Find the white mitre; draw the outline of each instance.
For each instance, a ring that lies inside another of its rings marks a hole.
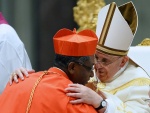
[[[120,56],[127,55],[127,53],[132,42],[136,31],[137,29],[138,22],[137,13],[135,8],[132,2],[129,2],[121,6],[117,7],[116,3],[114,2],[110,3],[112,4],[107,5],[101,9],[98,15],[98,20],[97,24],[96,33],[99,38],[99,41],[96,49],[107,54],[116,55]]]

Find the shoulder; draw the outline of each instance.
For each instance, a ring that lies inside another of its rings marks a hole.
[[[135,78],[139,78],[144,77],[145,78],[149,78],[149,77],[145,70],[133,62],[131,61],[130,60],[129,64],[125,70],[123,74],[127,75],[125,76],[129,75],[133,75],[130,77],[134,79]]]
[[[3,34],[4,35],[13,31],[14,33],[14,27],[13,29],[10,25],[6,24],[0,24],[0,34]]]
[[[0,27],[0,42],[2,43],[3,42],[11,44],[13,44],[13,46],[18,46],[18,44],[23,44],[19,37],[14,28],[7,24],[1,24]]]

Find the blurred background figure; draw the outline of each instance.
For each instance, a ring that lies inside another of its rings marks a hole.
[[[32,69],[30,61],[26,51],[24,45],[18,36],[16,32],[7,22],[4,18],[1,12],[0,13],[0,92],[1,94],[6,85],[12,72],[16,69],[20,67],[26,67],[28,69]]]

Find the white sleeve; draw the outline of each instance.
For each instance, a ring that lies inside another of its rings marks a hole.
[[[107,105],[106,111],[103,113],[115,113],[115,106],[112,105],[114,105],[112,100],[110,99],[106,99]]]
[[[8,71],[4,65],[0,62],[0,94],[1,94],[6,85],[8,80],[9,80],[9,75]]]
[[[146,101],[144,100],[149,99],[150,99],[149,95],[148,97],[149,86],[132,86],[132,87],[125,89],[127,90],[123,92],[126,93],[128,93],[128,96],[121,100],[121,99],[114,95],[108,94],[107,95],[107,100],[106,98],[107,103],[107,107],[105,113],[150,113],[150,108],[148,104],[150,104]],[[125,101],[122,101],[123,100]]]
[[[28,69],[32,69],[30,61],[28,56],[24,47],[24,45],[18,36],[15,30],[10,26],[6,24],[2,24],[1,26],[0,24],[0,93],[2,92],[6,85],[12,72],[16,69],[22,67],[24,67]]]
[[[27,69],[32,69],[31,63],[27,53],[25,49],[24,44],[20,44],[16,49],[17,49],[16,52],[17,50],[17,55],[19,58],[21,62],[22,67],[26,68]]]

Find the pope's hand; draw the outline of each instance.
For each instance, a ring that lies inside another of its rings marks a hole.
[[[95,108],[96,108],[101,104],[99,103],[103,100],[102,96],[101,96],[94,91],[87,87],[79,84],[69,84],[67,88],[65,89],[67,93],[65,94],[68,96],[77,98],[75,100],[71,100],[70,103],[74,104],[85,103],[91,105]]]

